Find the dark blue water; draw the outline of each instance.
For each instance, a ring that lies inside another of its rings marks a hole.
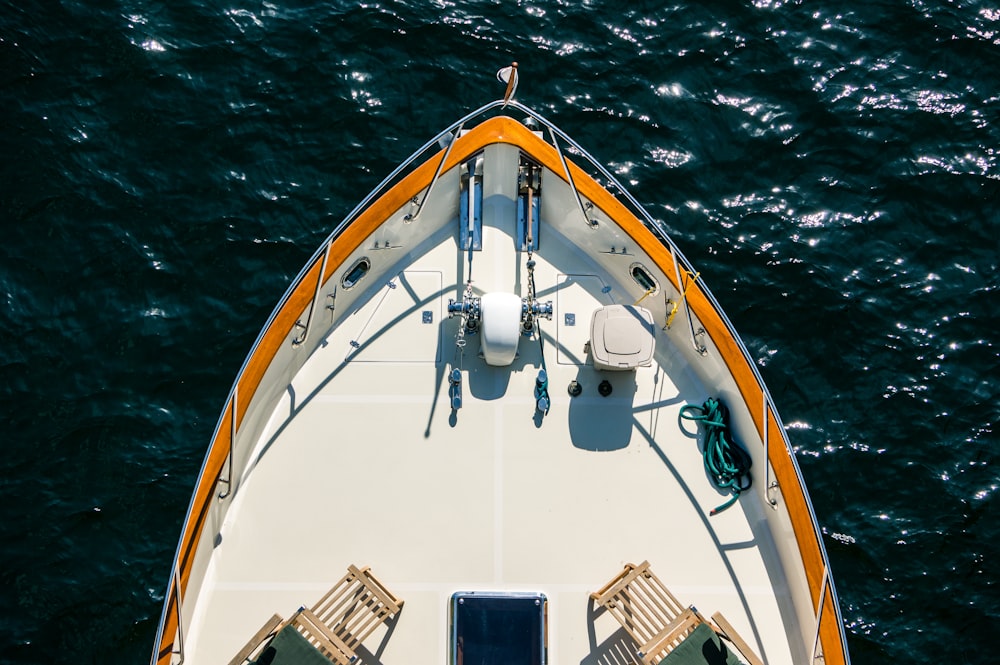
[[[111,0],[0,4],[0,410],[3,444],[0,466],[0,662],[147,662],[172,556],[196,474],[230,383],[271,307],[329,229],[400,160],[451,120],[501,94],[493,73],[516,58],[523,74],[517,97],[550,117],[604,161],[669,228],[731,316],[759,363],[796,446],[829,551],[855,663],[898,662],[1000,663],[997,428],[1000,229],[1000,10],[995,3],[964,1],[856,2],[486,2],[169,2]]]

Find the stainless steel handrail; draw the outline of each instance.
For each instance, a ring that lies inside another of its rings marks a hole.
[[[770,441],[768,424],[769,412],[776,412],[769,400],[768,396],[765,392],[762,396],[763,410],[763,437],[765,452],[765,483],[764,496],[766,503],[774,509],[777,509],[777,500],[772,497],[772,492],[779,487],[776,480],[771,480],[772,466],[771,468],[769,453],[769,445]]]
[[[180,580],[180,574],[179,567],[175,565],[174,572],[174,587],[178,620],[177,623],[177,628],[179,648],[179,658],[178,665],[182,665],[185,659],[185,655],[183,631],[183,625],[182,594]]]
[[[232,478],[234,454],[237,431],[237,405],[238,386],[234,386],[230,401],[231,411],[230,446],[228,461],[228,472],[226,478],[219,477],[219,482],[226,485],[226,490],[219,493],[218,497],[220,500],[228,497],[232,491]]]
[[[573,178],[566,159],[558,144],[554,128],[549,126],[551,141],[559,157],[566,177],[571,189],[574,193],[577,202],[582,215],[590,228],[597,228],[598,224],[588,216],[587,208],[584,204]]]
[[[327,242],[323,259],[317,279],[314,296],[310,305],[309,313],[304,324],[299,321],[295,322],[297,326],[301,326],[303,330],[301,335],[292,340],[292,347],[297,348],[303,344],[308,338],[313,318],[322,287],[327,266],[332,246],[332,242]]]
[[[816,624],[812,650],[812,657],[814,661],[823,658],[823,654],[817,654],[817,650],[820,644],[820,631],[822,620],[824,603],[830,580],[829,568],[824,566],[823,576],[823,580],[817,606],[816,615]],[[845,657],[847,652],[845,651]]]
[[[439,178],[444,165],[451,153],[452,149],[457,141],[463,125],[459,125],[453,134],[443,155],[437,166],[432,179],[418,205],[416,211],[411,215],[407,215],[404,219],[408,222],[415,221],[419,216],[427,199],[429,198]]]

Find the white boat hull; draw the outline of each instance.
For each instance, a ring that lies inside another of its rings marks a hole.
[[[783,430],[757,373],[723,313],[674,248],[575,165],[568,173],[556,148],[507,117],[481,124],[386,191],[322,247],[280,303],[243,368],[217,429],[183,532],[153,662],[227,663],[269,616],[313,603],[352,563],[369,566],[406,602],[399,619],[358,651],[365,662],[449,662],[449,600],[456,591],[540,592],[548,599],[547,658],[552,663],[630,662],[628,637],[611,617],[595,608],[589,595],[626,563],[648,559],[678,598],[711,612],[721,611],[766,663],[848,662],[841,622],[814,516]],[[517,165],[524,156],[541,166],[540,220],[533,272],[536,298],[552,304],[552,318],[538,323],[541,336],[521,337],[509,366],[495,367],[479,356],[480,335],[458,335],[462,317],[449,317],[449,300],[461,301],[470,278],[473,294],[526,294],[530,275],[518,240]],[[732,411],[732,431],[753,458],[752,489],[719,516],[708,513],[727,498],[706,477],[695,425],[680,419],[680,408],[711,397],[723,399]],[[599,371],[587,349],[592,312],[605,305],[640,303],[654,318],[655,352],[651,365],[621,372]],[[480,154],[483,186],[479,251],[461,248],[462,164]],[[536,409],[536,378],[544,364],[551,405],[546,415]],[[451,373],[461,372],[461,409],[453,409]]]

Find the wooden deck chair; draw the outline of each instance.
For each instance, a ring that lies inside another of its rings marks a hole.
[[[261,649],[271,641],[287,622],[279,614],[274,614],[257,632],[238,653],[234,656],[228,665],[240,665],[247,661],[252,661]]]
[[[648,560],[639,565],[626,564],[624,570],[591,596],[596,605],[605,609],[617,620],[638,646],[636,656],[645,665],[657,665],[662,662],[671,663],[697,663],[702,650],[681,646],[689,639],[702,641],[714,638],[722,662],[739,663],[715,636],[720,634],[733,645],[750,665],[764,665],[721,614],[713,615],[714,625],[706,621],[693,606],[684,607],[652,572]],[[674,650],[678,650],[673,658],[667,658]],[[700,662],[706,662],[702,656]]]
[[[355,648],[381,625],[397,616],[404,603],[395,596],[372,574],[368,567],[360,569],[351,564],[347,574],[310,609],[302,608],[288,621],[302,634],[333,662],[339,665],[349,665],[356,660]]]
[[[266,651],[269,646],[280,642],[289,653],[288,661],[305,664],[310,661],[332,662],[338,665],[350,665],[358,659],[354,649],[381,625],[397,616],[404,603],[395,596],[367,568],[359,569],[351,564],[346,575],[311,608],[301,607],[288,621],[275,614],[233,659],[229,665],[239,665]],[[283,663],[284,659],[281,653],[269,655],[268,662]],[[308,644],[315,657],[303,652],[302,646]]]

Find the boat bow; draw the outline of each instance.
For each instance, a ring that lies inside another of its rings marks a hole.
[[[510,97],[484,106],[441,132],[396,169],[334,229],[292,283],[258,336],[231,389],[202,466],[177,549],[151,662],[160,665],[233,653],[277,604],[318,589],[352,561],[331,567],[327,559],[365,557],[412,595],[384,657],[388,663],[395,644],[423,663],[440,659],[449,620],[440,597],[459,591],[541,594],[549,606],[546,648],[566,663],[599,656],[594,634],[601,619],[585,601],[605,571],[633,558],[661,559],[682,583],[689,570],[691,595],[722,606],[767,662],[849,662],[839,610],[819,527],[784,428],[751,356],[703,280],[660,226],[596,159],[545,118]],[[732,413],[732,429],[752,460],[752,486],[724,516],[709,518],[702,504],[720,502],[700,469],[692,433],[677,426],[682,402],[700,403],[707,397],[724,399]],[[433,557],[421,555],[427,539],[448,544]],[[292,551],[270,545],[266,533],[278,534]],[[688,553],[670,545],[677,539],[692,543]],[[377,479],[366,485],[357,478],[373,471]]]

